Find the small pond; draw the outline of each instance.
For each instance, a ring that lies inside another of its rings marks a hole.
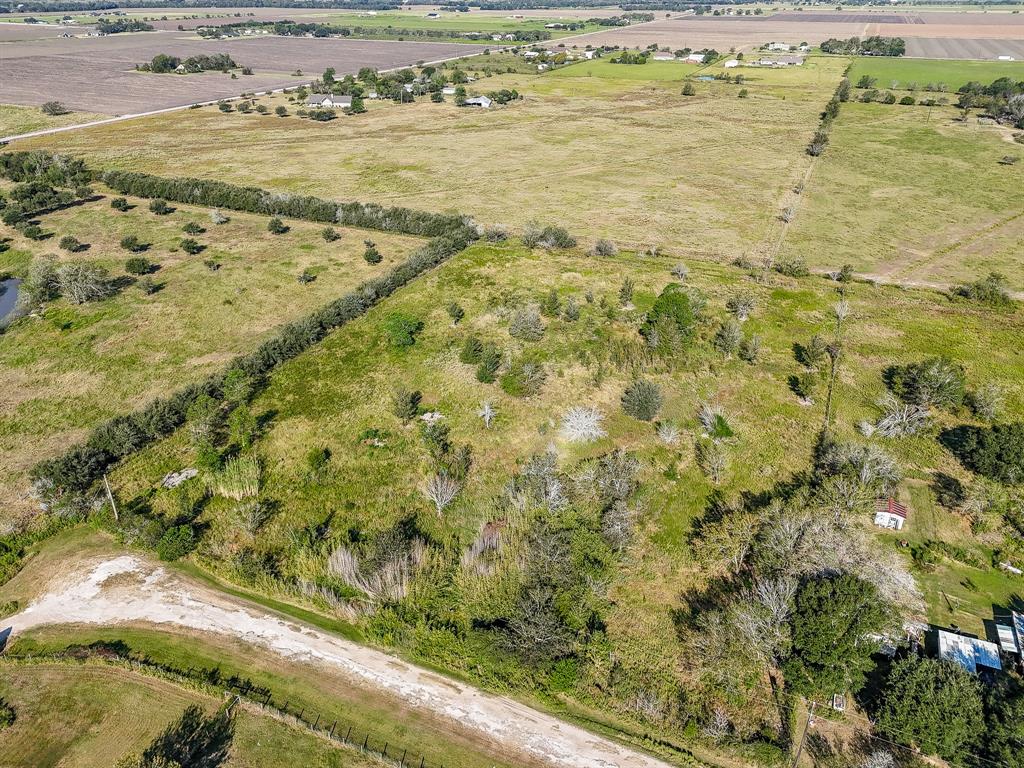
[[[0,323],[13,312],[16,306],[21,279],[11,278],[0,281]]]

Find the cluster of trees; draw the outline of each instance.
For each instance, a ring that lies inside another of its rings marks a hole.
[[[997,119],[1007,122],[1018,128],[1024,128],[1024,80],[1016,81],[1008,77],[998,79],[987,85],[972,81],[958,88],[958,106],[963,109],[974,108],[983,110]]]
[[[822,42],[820,47],[823,53],[850,55],[867,55],[896,57],[903,56],[906,50],[905,39],[898,37],[870,36],[862,39],[856,36],[846,39],[839,39],[831,38]]]
[[[225,72],[238,66],[226,52],[220,54],[198,55],[188,57],[183,60],[177,57],[166,54],[158,54],[148,63],[136,65],[138,71],[158,73],[166,73],[175,72],[181,65],[186,73],[197,73],[205,71],[220,71]]]
[[[851,89],[850,82],[847,78],[843,77],[821,115],[819,125],[806,151],[810,156],[818,156],[822,154],[827,146],[832,125],[839,112],[840,104],[848,101]]]
[[[597,17],[588,19],[586,23],[601,26],[627,26],[636,23],[640,23],[649,22],[654,20],[654,14],[650,13],[631,12],[615,16],[605,17]],[[580,27],[584,26],[581,23]]]
[[[133,19],[127,18],[110,20],[102,17],[97,23],[97,31],[104,34],[113,34],[131,32],[154,31],[155,27],[148,23],[139,19]]]
[[[470,31],[434,28],[405,28],[388,25],[371,26],[359,25],[349,27],[315,22],[297,22],[289,20],[275,21],[248,21],[218,26],[204,27],[197,30],[199,35],[206,38],[234,37],[242,35],[246,30],[266,30],[276,35],[287,36],[327,38],[332,37],[406,38],[456,39],[460,38],[479,39],[491,39],[492,31]],[[546,30],[516,30],[506,33],[513,35],[516,42],[535,42],[552,39],[552,32]],[[583,23],[569,24],[569,28],[582,27]]]
[[[37,239],[43,236],[41,228],[29,220],[36,214],[61,208],[91,195],[92,191],[88,185],[92,180],[92,175],[82,161],[43,152],[16,152],[0,155],[0,176],[17,183],[8,193],[10,199],[0,194],[0,218],[6,225],[18,227],[25,236]]]
[[[59,265],[51,258],[40,258],[33,261],[22,284],[18,300],[26,306],[37,306],[62,296],[72,302],[78,304],[101,300],[113,294],[116,286],[105,269],[97,265],[81,262],[71,262]]]

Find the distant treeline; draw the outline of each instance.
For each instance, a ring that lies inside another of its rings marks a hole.
[[[116,462],[174,431],[184,423],[189,407],[203,396],[222,400],[225,377],[241,375],[252,381],[260,381],[277,366],[309,349],[333,330],[358,317],[416,277],[467,247],[477,236],[465,217],[359,203],[342,203],[309,196],[277,194],[257,188],[191,178],[163,178],[135,172],[109,171],[94,175],[111,189],[125,194],[228,209],[423,236],[433,238],[387,274],[367,281],[351,292],[296,321],[283,325],[276,334],[251,352],[235,358],[224,371],[187,386],[132,413],[116,417],[95,428],[84,442],[71,447],[60,457],[41,462],[31,472],[34,481],[48,487],[50,494],[85,491]],[[3,161],[14,177],[29,178],[39,153],[12,153]],[[49,166],[59,165],[59,161],[51,159]]]
[[[185,10],[193,8],[203,9],[212,7],[219,8],[306,8],[392,10],[400,7],[397,3],[380,0],[85,0],[78,2],[71,0],[29,0],[29,2],[11,2],[0,4],[0,13],[21,12],[25,13],[80,12],[110,10],[123,8],[132,9],[170,9]]]
[[[822,42],[820,47],[823,53],[851,55],[867,55],[896,57],[904,55],[906,48],[905,39],[898,37],[871,36],[863,39],[855,36],[847,39],[838,39],[832,38]]]
[[[167,54],[157,54],[150,62],[136,65],[138,71],[158,73],[168,73],[176,71],[179,66],[183,67],[186,73],[197,73],[205,71],[224,71],[237,67],[233,59],[227,54],[200,55],[192,56],[183,60]]]
[[[113,20],[105,19],[100,19],[97,24],[97,31],[106,34],[111,34],[146,31],[154,31],[154,26],[150,24],[137,19],[117,19]]]
[[[317,38],[359,36],[420,37],[454,39],[464,38],[477,39],[490,39],[495,32],[487,31],[467,31],[436,29],[409,29],[391,26],[360,26],[346,27],[320,23],[283,21],[249,21],[199,28],[196,33],[205,38],[216,38],[222,36],[238,37],[245,29],[267,30],[272,31],[274,35],[303,37],[310,35]],[[548,30],[521,30],[508,33],[514,35],[516,42],[533,42],[550,39],[552,35]]]

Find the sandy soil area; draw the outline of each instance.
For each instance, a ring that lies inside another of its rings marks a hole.
[[[442,716],[458,726],[484,734],[487,739],[555,766],[570,768],[669,768],[665,763],[619,745],[509,699],[492,695],[404,662],[389,655],[319,631],[307,625],[270,615],[173,575],[156,565],[128,555],[91,561],[83,571],[32,602],[25,610],[0,624],[2,631],[9,627],[13,636],[37,626],[72,623],[112,625],[127,622],[148,622],[231,636],[294,660],[324,664],[358,682],[395,697],[409,705]]]

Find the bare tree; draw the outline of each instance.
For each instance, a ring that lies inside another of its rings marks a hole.
[[[740,322],[744,322],[749,318],[755,307],[755,297],[750,292],[741,292],[729,298],[727,302],[727,308]]]
[[[461,489],[461,484],[445,472],[440,472],[427,479],[423,488],[423,492],[427,499],[434,504],[439,518],[445,509],[454,501]]]
[[[876,431],[884,437],[896,437],[913,435],[925,428],[929,420],[929,411],[927,407],[902,402],[890,394],[888,394],[878,403],[883,412],[881,417],[876,424]]]
[[[490,401],[484,401],[481,406],[477,414],[483,421],[486,429],[490,429],[491,426],[496,416],[496,411]]]
[[[601,425],[604,418],[603,414],[595,408],[587,406],[576,406],[571,408],[562,416],[561,435],[570,442],[589,442],[600,439],[607,434]]]
[[[681,282],[685,281],[689,273],[688,267],[684,263],[680,262],[674,265],[670,271],[671,275]]]

